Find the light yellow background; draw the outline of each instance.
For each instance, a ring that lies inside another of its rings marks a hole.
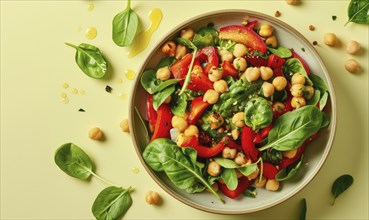
[[[298,219],[301,198],[307,198],[308,219],[368,219],[368,29],[367,25],[350,24],[344,27],[347,17],[346,12],[349,1],[329,1],[307,0],[297,6],[291,6],[281,1],[133,1],[132,6],[141,19],[144,29],[149,25],[148,14],[155,7],[161,8],[164,16],[160,27],[154,34],[147,50],[133,59],[126,57],[129,49],[116,46],[111,39],[111,21],[115,14],[125,8],[126,1],[93,1],[95,7],[93,11],[86,10],[90,1],[1,1],[1,211],[0,219],[92,219],[91,206],[96,196],[107,185],[94,178],[88,183],[69,177],[56,166],[53,159],[55,149],[65,142],[73,142],[82,147],[93,159],[98,174],[124,187],[133,186],[133,205],[123,218],[128,219]],[[294,27],[311,41],[318,41],[317,49],[328,69],[336,90],[338,114],[338,126],[332,150],[325,164],[314,180],[303,190],[287,201],[270,209],[247,215],[229,216],[211,214],[196,210],[177,201],[160,189],[142,167],[135,152],[129,135],[121,132],[119,122],[128,116],[128,99],[120,99],[120,92],[129,95],[132,82],[125,77],[124,72],[128,69],[137,70],[148,52],[162,36],[179,23],[201,13],[220,9],[246,9],[258,11],[271,15],[278,9],[281,13],[280,19]],[[74,50],[64,45],[64,41],[76,44],[86,42],[98,46],[107,58],[112,69],[107,79],[97,80],[85,76],[74,62]],[[334,206],[330,205],[332,200],[330,191],[333,181],[342,174],[350,174],[355,178],[353,186],[338,198]],[[162,206],[149,206],[143,198],[147,190],[159,191],[163,199]],[[357,57],[346,54],[344,46],[347,41],[353,39],[362,44],[363,50]],[[107,139],[103,142],[92,141],[87,136],[88,129],[98,125],[105,133]],[[363,70],[358,74],[350,74],[344,68],[344,61],[350,58],[357,59]],[[335,47],[329,47],[323,44],[323,34],[331,31],[338,36],[340,43]],[[96,39],[88,41],[83,34],[88,27],[96,27],[98,32]],[[64,104],[60,96],[62,92],[68,94],[69,104]],[[71,93],[73,88],[86,90],[84,95]],[[105,92],[105,85],[110,85],[113,89],[112,93]],[[316,27],[315,31],[308,30],[310,23]],[[132,170],[135,166],[141,171],[137,175]],[[68,90],[62,87],[63,82],[69,84]],[[87,112],[78,112],[81,107]],[[333,22],[332,15],[338,16]],[[118,82],[119,78],[123,79],[123,83]]]

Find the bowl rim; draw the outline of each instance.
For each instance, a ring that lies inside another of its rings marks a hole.
[[[267,209],[283,202],[293,197],[314,179],[322,168],[331,150],[336,132],[337,117],[336,98],[334,87],[326,67],[319,54],[315,48],[303,35],[290,25],[278,19],[264,13],[256,11],[241,9],[225,9],[206,12],[189,18],[172,28],[164,35],[160,39],[147,55],[138,70],[131,89],[129,99],[129,124],[131,131],[131,138],[136,152],[142,164],[147,172],[156,183],[166,192],[179,201],[189,206],[209,213],[220,214],[229,214],[233,215],[251,213]],[[311,50],[312,54],[316,59],[319,65],[322,69],[325,76],[326,82],[329,89],[330,101],[332,105],[331,110],[331,116],[329,137],[322,155],[311,175],[288,194],[269,204],[252,209],[236,211],[227,211],[208,208],[197,204],[181,196],[171,189],[160,180],[158,178],[154,171],[148,166],[142,156],[142,153],[134,135],[135,131],[135,127],[133,123],[133,119],[135,114],[134,103],[136,95],[135,91],[139,85],[141,76],[147,64],[156,52],[165,41],[169,40],[172,35],[185,27],[200,21],[208,17],[226,14],[244,14],[245,16],[256,17],[261,17],[267,21],[271,21],[281,26],[286,30],[295,35]]]

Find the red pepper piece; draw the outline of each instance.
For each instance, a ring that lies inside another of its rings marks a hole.
[[[153,96],[152,94],[148,94],[146,105],[147,109],[147,115],[149,123],[154,126],[156,123],[157,116],[157,112],[155,110],[153,106]]]
[[[255,20],[248,22],[246,25],[246,27],[252,30],[254,29],[257,24],[257,20]]]
[[[254,139],[254,143],[259,144],[267,137],[269,133],[273,126],[272,122],[271,124],[270,124],[266,127],[262,129],[257,133],[256,134]]]
[[[268,63],[267,66],[273,68],[273,69],[277,68],[282,67],[285,62],[286,61],[282,58],[274,54],[271,54],[268,59]]]
[[[225,146],[225,142],[223,139],[217,144],[211,147],[207,147],[203,146],[200,145],[198,140],[195,135],[185,139],[181,145],[183,147],[190,147],[194,148],[197,152],[197,155],[202,158],[210,158],[215,156],[220,153],[221,153]]]
[[[224,195],[228,197],[233,199],[237,197],[243,193],[247,188],[253,184],[253,180],[249,180],[246,176],[244,176],[238,179],[238,185],[236,189],[234,190],[230,190],[226,185],[226,184],[219,183],[220,189]]]
[[[210,104],[208,102],[204,102],[203,100],[203,96],[200,96],[196,97],[192,100],[190,112],[188,116],[187,120],[189,124],[194,125],[196,124],[201,115],[204,111]]]
[[[213,82],[211,82],[206,74],[204,74],[202,69],[201,66],[197,65],[194,65],[194,66],[191,73],[191,80],[189,84],[188,85],[188,89],[190,89],[197,92],[202,91],[206,91],[210,89],[213,89]]]
[[[183,59],[178,60],[170,66],[170,70],[172,74],[175,79],[183,79],[186,77],[192,58],[193,55],[189,53],[182,58]]]
[[[300,56],[293,50],[291,50],[292,54],[292,57],[295,58],[299,59],[303,66],[307,74],[310,75],[310,71],[309,67],[304,59]]]
[[[259,56],[249,56],[251,57],[246,56],[245,58],[247,61],[247,62],[256,67],[267,66],[268,64],[268,59],[265,59]]]
[[[284,77],[285,76],[283,71],[282,67],[278,67],[280,68],[275,68],[273,71],[273,73],[275,77],[279,76],[283,76]]]
[[[256,135],[254,131],[249,127],[248,126],[244,126],[242,130],[241,142],[242,148],[244,152],[248,157],[252,159],[253,162],[256,162],[258,159],[259,150],[255,147],[255,143],[252,141],[254,140]]]
[[[153,134],[151,138],[151,141],[158,138],[170,138],[170,130],[172,127],[171,121],[173,116],[172,111],[171,113],[170,105],[168,104],[163,104],[158,108],[157,115],[157,119],[155,125],[155,129]]]
[[[232,149],[235,149],[239,151],[242,151],[242,146],[241,146],[231,139],[230,137],[226,136],[222,139],[225,141],[226,146],[227,146]]]
[[[223,72],[223,77],[228,76],[237,77],[238,75],[238,71],[233,65],[231,62],[225,60],[225,62],[224,60],[222,64]]]
[[[277,168],[277,167],[270,163],[264,162],[263,165],[263,175],[268,179],[275,179],[275,175],[280,171]],[[259,167],[260,169],[260,165],[258,165]]]
[[[205,63],[206,63],[204,70],[204,74],[208,74],[210,70],[213,66],[218,67],[219,63],[219,60],[217,50],[215,47],[209,46],[210,47],[206,47],[199,50],[196,57],[196,61],[200,63],[200,64]]]

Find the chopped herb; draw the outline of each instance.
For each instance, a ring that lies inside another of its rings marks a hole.
[[[112,89],[108,84],[105,88],[105,91],[110,93],[112,90]]]
[[[305,48],[301,48],[302,51],[305,52]]]
[[[81,112],[85,112],[85,110],[81,108],[77,111]]]
[[[332,16],[332,20],[335,21],[337,18],[337,16]]]

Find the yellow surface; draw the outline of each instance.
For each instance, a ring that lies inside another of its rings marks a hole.
[[[301,5],[291,6],[282,1],[133,1],[132,6],[141,18],[142,24],[141,30],[145,30],[150,24],[148,13],[156,7],[163,11],[163,19],[157,31],[153,33],[148,49],[130,60],[127,56],[129,49],[116,46],[111,38],[111,23],[115,14],[126,7],[124,1],[7,1],[1,0],[1,194],[1,219],[92,219],[91,206],[96,196],[107,185],[94,178],[88,183],[69,177],[54,164],[53,157],[55,149],[66,142],[74,142],[83,148],[95,162],[97,173],[113,182],[126,187],[133,186],[133,205],[124,218],[133,219],[298,219],[301,198],[306,198],[308,207],[307,217],[311,219],[368,219],[368,30],[368,26],[352,24],[343,26],[347,18],[346,9],[349,1],[304,1]],[[271,15],[278,9],[281,13],[280,19],[293,26],[311,41],[318,41],[317,49],[329,71],[336,90],[338,113],[338,125],[334,145],[327,161],[317,176],[306,188],[289,200],[268,210],[240,216],[225,216],[206,213],[186,206],[175,200],[158,187],[145,171],[137,157],[128,134],[122,133],[118,123],[128,115],[128,99],[119,97],[129,95],[132,81],[125,77],[125,70],[130,69],[136,71],[148,52],[163,35],[177,24],[195,15],[213,10],[233,8],[255,10]],[[74,61],[74,50],[64,45],[64,41],[76,44],[87,42],[98,46],[108,59],[111,69],[106,78],[101,80],[92,79],[83,74]],[[330,187],[339,175],[350,173],[355,179],[354,185],[337,199],[335,206],[331,206]],[[163,199],[162,206],[149,206],[143,198],[147,190],[159,191]],[[362,44],[363,50],[358,56],[352,56],[345,53],[344,44],[353,38]],[[346,72],[343,66],[344,61],[353,57],[359,61],[363,72],[354,75]],[[101,142],[92,141],[87,137],[88,130],[96,126],[104,131],[107,140]],[[323,34],[332,31],[338,36],[340,43],[335,48],[323,45]],[[94,26],[99,34],[92,40],[86,39],[84,30]],[[112,93],[104,92],[107,84],[113,88]],[[310,23],[316,27],[315,31],[308,31]],[[338,16],[333,22],[332,15]],[[81,107],[86,112],[78,112]],[[73,89],[80,92],[74,94]]]

